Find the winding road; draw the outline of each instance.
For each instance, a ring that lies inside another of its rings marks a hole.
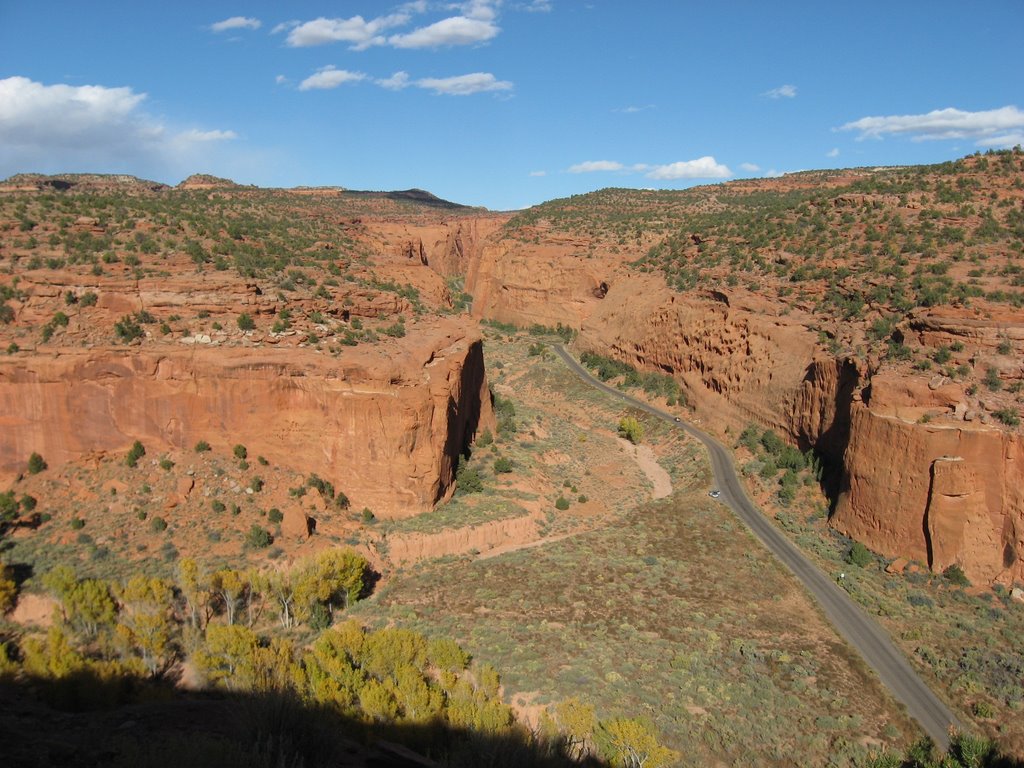
[[[746,494],[738,477],[729,451],[717,440],[691,424],[680,421],[673,415],[642,402],[596,379],[561,345],[554,345],[553,349],[572,371],[593,386],[630,405],[683,430],[700,441],[709,452],[716,482],[721,493],[719,500],[726,503],[773,555],[787,567],[814,598],[838,632],[854,647],[883,683],[943,751],[949,746],[949,729],[963,729],[955,716],[917,674],[883,628],[874,621],[827,575],[818,568],[755,507]]]

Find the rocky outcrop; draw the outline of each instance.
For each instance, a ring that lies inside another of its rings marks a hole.
[[[539,237],[540,242],[501,240],[484,246],[467,279],[476,315],[522,326],[564,324],[578,330],[577,347],[616,357],[642,370],[666,372],[682,382],[698,417],[707,414],[717,431],[737,430],[751,422],[774,428],[803,450],[814,448],[841,472],[841,489],[832,523],[835,527],[884,555],[917,559],[938,571],[957,563],[976,584],[1024,578],[1024,468],[1019,436],[990,424],[984,404],[966,395],[964,388],[941,375],[909,377],[904,373],[879,373],[860,357],[825,353],[814,328],[820,322],[795,304],[787,306],[737,288],[675,293],[660,276],[630,269],[621,256],[615,257],[562,233]],[[1024,338],[1024,326],[1016,317],[986,318],[971,310],[946,308],[915,313],[906,326],[920,344],[931,349],[963,343],[978,351],[972,363],[977,368],[995,367],[1004,380],[1024,376],[1018,357],[1004,351]]]
[[[922,423],[919,417],[930,409],[955,409],[956,386],[931,390],[927,387],[908,388],[898,377],[876,376],[872,381],[869,399],[851,404],[850,440],[844,456],[844,476],[832,523],[841,532],[863,542],[883,555],[911,557],[938,571],[957,563],[974,583],[1009,582],[1024,577],[1021,556],[1024,552],[1024,452],[1018,435],[978,423],[944,421]]]
[[[309,349],[211,348],[194,345],[189,347],[65,349],[0,361],[0,472],[11,475],[21,470],[32,451],[40,452],[53,467],[96,450],[121,451],[140,439],[152,454],[169,447],[188,449],[200,440],[246,445],[250,453],[331,480],[358,507],[369,506],[378,517],[405,517],[424,511],[451,494],[457,460],[480,427],[493,424],[480,338],[453,321],[441,321],[414,336],[369,349],[357,348],[336,359]]]

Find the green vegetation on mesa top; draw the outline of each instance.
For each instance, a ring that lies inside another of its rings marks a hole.
[[[644,271],[660,271],[675,290],[743,285],[753,291],[773,290],[780,297],[791,297],[814,311],[847,319],[856,318],[870,305],[901,314],[912,308],[981,300],[1024,307],[1024,269],[1024,211],[1020,203],[1024,182],[1024,153],[1018,149],[986,153],[939,165],[799,173],[773,180],[747,180],[674,192],[610,189],[541,204],[512,218],[505,229],[512,236],[541,221],[554,230],[590,234],[623,244],[640,242],[644,234],[666,235],[633,265]]]

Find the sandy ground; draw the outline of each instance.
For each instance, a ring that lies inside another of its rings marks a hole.
[[[672,494],[672,488],[671,479],[668,473],[658,462],[652,448],[645,445],[635,445],[620,437],[618,441],[623,451],[634,460],[653,486],[652,493],[652,499],[662,499]]]

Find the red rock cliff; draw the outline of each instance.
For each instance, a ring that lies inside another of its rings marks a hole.
[[[39,451],[52,466],[94,451],[124,451],[138,438],[153,455],[166,447],[190,448],[199,440],[246,444],[250,454],[330,479],[357,507],[368,506],[380,517],[405,517],[424,511],[452,492],[455,463],[479,427],[493,423],[480,338],[451,321],[371,350],[356,349],[337,359],[306,349],[211,348],[67,349],[0,360],[0,470],[10,475],[23,469],[29,453]]]

